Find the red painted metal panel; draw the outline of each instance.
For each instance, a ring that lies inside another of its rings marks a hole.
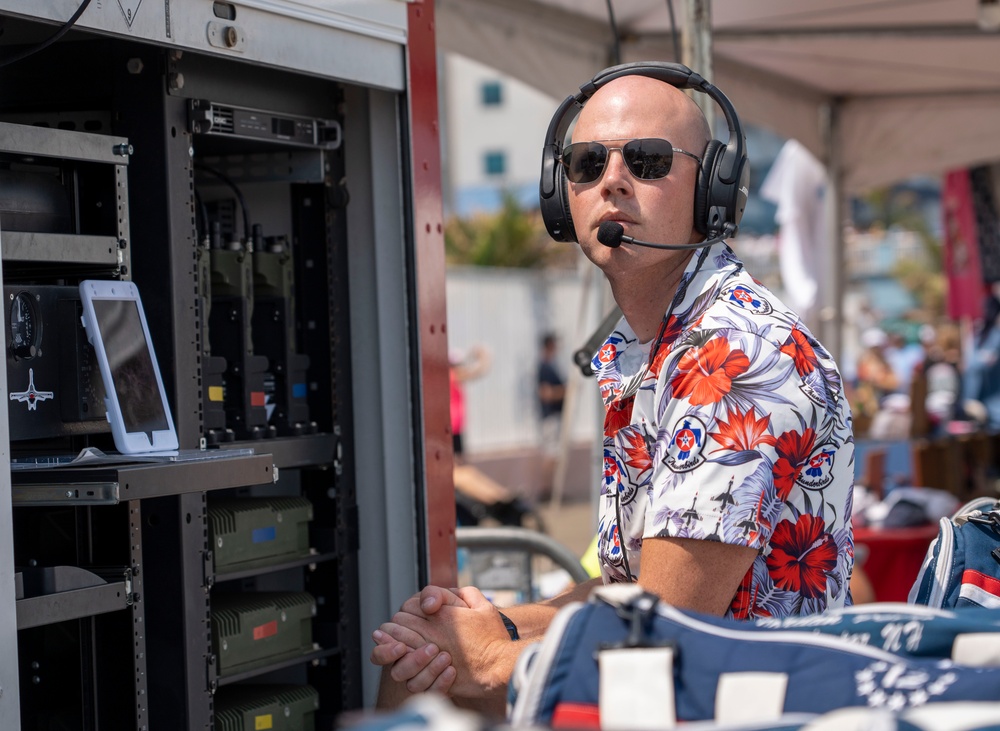
[[[425,448],[428,570],[431,583],[447,587],[457,586],[452,438],[450,429],[445,290],[445,266],[435,38],[433,1],[419,0],[408,5],[408,83],[413,175],[412,180],[419,336],[421,350],[424,441]]]
[[[982,317],[986,290],[983,282],[979,248],[979,236],[974,203],[974,194],[969,169],[960,169],[946,174],[942,188],[942,205],[944,220],[944,241],[945,269],[948,279],[947,309],[949,317],[957,320],[966,317],[973,319]]]

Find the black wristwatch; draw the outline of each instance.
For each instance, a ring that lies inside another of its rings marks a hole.
[[[516,641],[519,640],[519,634],[516,626],[511,619],[501,612],[498,612],[503,623],[512,641]]]

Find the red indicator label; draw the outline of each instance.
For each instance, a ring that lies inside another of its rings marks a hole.
[[[256,627],[253,630],[253,634],[254,640],[259,640],[268,637],[276,635],[278,630],[278,624],[276,620],[272,620],[272,621]]]
[[[256,407],[265,407],[265,392],[255,392],[251,392],[251,406]]]

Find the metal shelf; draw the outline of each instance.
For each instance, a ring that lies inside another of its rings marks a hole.
[[[40,127],[34,125],[0,122],[0,152],[19,155],[57,159],[67,159],[109,164],[120,166],[128,166],[130,151],[128,139],[101,134]]]
[[[331,552],[322,554],[316,553],[272,565],[262,566],[224,573],[217,573],[212,576],[212,583],[216,583],[242,579],[311,565],[337,559],[341,554]]]
[[[63,592],[57,594],[23,599],[16,602],[17,629],[21,630],[124,609],[129,605],[127,588],[124,581],[100,586]]]
[[[281,437],[251,441],[238,441],[220,444],[218,448],[222,451],[251,447],[256,451],[271,454],[275,467],[281,469],[325,465],[334,462],[336,458],[336,436],[326,433],[288,437]]]
[[[115,236],[7,231],[4,235],[3,260],[10,263],[19,262],[46,262],[64,265],[77,265],[115,269],[122,263],[118,240]]]
[[[73,566],[55,566],[41,569],[26,569],[31,579],[22,575],[22,584],[33,588],[37,592],[35,596],[20,598],[16,601],[17,630],[21,630],[121,610],[131,605],[133,601],[131,571],[127,569],[118,570],[114,573],[123,577],[122,581],[110,582],[89,570]]]
[[[118,483],[74,483],[62,485],[28,485],[18,486],[12,489],[12,504],[26,506],[47,506],[71,504],[92,505],[114,505],[120,502]]]
[[[254,454],[180,462],[171,461],[55,468],[36,470],[21,470],[12,472],[12,502],[16,505],[91,504],[114,504],[125,501],[211,490],[273,483],[274,465],[271,454]]]
[[[334,656],[340,652],[340,648],[331,648],[311,651],[298,656],[273,663],[265,666],[218,678],[217,682],[219,686],[227,685],[249,679],[267,673],[305,663],[317,664],[322,659]]]

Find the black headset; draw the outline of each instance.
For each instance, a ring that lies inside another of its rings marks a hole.
[[[565,168],[559,160],[570,125],[595,92],[610,81],[627,75],[642,75],[659,80],[681,89],[694,89],[710,96],[723,111],[730,132],[727,144],[712,139],[705,149],[697,178],[694,203],[694,224],[697,231],[709,237],[732,236],[736,234],[748,197],[749,168],[745,134],[731,102],[720,90],[684,65],[664,62],[637,62],[613,66],[600,72],[580,88],[580,93],[569,97],[559,106],[548,127],[542,158],[540,186],[540,210],[549,235],[557,241],[576,242],[577,238],[570,211]]]

